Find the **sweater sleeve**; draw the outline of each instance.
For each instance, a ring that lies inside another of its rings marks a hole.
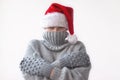
[[[79,51],[74,52],[76,51],[69,53],[71,54],[65,54],[65,56],[64,56],[52,63],[52,65],[56,66],[57,67],[61,68],[61,72],[60,77],[56,80],[88,80],[89,72],[91,68],[91,64],[88,54],[86,53],[85,46],[82,44],[80,44],[80,46],[78,50]],[[77,48],[79,47],[77,46],[76,46]]]
[[[80,67],[86,67],[90,65],[90,60],[88,55],[84,53],[79,51],[80,52],[72,52],[71,54],[67,54],[62,57],[58,60],[57,60],[51,64],[57,67],[61,68],[65,67],[73,69],[73,68]]]
[[[51,80],[88,80],[89,74],[91,67],[91,63],[89,66],[85,67],[77,67],[73,69],[67,68],[68,67],[63,67],[59,72],[60,75],[58,75],[60,76],[55,79],[54,76],[55,78],[55,72],[53,76],[50,77],[54,79]]]
[[[67,67],[67,68],[71,68],[72,70],[72,68],[81,67],[86,67],[90,65],[90,60],[88,54],[86,52],[85,47],[82,43],[81,46],[79,50],[80,51],[76,51],[69,53],[67,53],[59,59],[52,63],[52,65],[56,66],[60,68]]]
[[[89,74],[91,67],[91,65],[90,65],[86,67],[79,67],[72,69],[68,69],[70,68],[65,67],[61,70],[61,74],[59,78],[56,80],[88,80]]]
[[[23,59],[20,63],[20,68],[23,73],[24,76],[28,74],[28,75],[35,76],[47,77],[48,79],[50,76],[50,74],[52,70],[53,69],[55,68],[48,62],[39,56],[40,57],[36,56],[38,54],[36,50],[35,51],[35,47],[38,47],[36,44],[33,48],[33,44],[29,44],[25,55]],[[55,73],[57,70],[59,69],[55,69]],[[57,77],[57,74],[56,75]]]
[[[31,75],[44,76],[49,77],[50,75],[50,73],[53,68],[50,64],[46,62],[46,61],[39,58],[40,59],[30,58],[32,57],[27,57],[23,59],[20,64],[20,68],[22,72],[27,73]]]

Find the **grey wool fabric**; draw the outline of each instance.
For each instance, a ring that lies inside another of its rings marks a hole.
[[[66,68],[70,68],[73,69],[71,68],[82,67],[86,67],[90,65],[90,61],[88,55],[87,54],[82,52],[83,51],[79,52],[81,51],[77,52],[75,52],[74,54],[74,52],[70,54],[67,54],[60,58],[60,59],[53,63],[51,64],[58,66],[59,68],[68,67]],[[81,54],[80,55],[80,53],[81,53]]]
[[[26,80],[88,80],[89,74],[89,72],[91,68],[91,64],[89,56],[86,52],[86,51],[85,47],[83,43],[79,41],[75,44],[70,44],[69,42],[65,41],[57,43],[56,43],[53,41],[47,40],[49,39],[48,37],[44,40],[34,40],[30,41],[24,57],[22,61],[21,59],[20,66],[20,68],[22,72],[25,79]],[[57,33],[58,37],[59,36],[63,33]],[[51,71],[53,71],[53,73],[51,76]],[[56,33],[52,33],[55,35],[56,35]],[[51,42],[53,43],[55,44],[51,44]],[[49,35],[48,33],[47,35]]]
[[[50,64],[39,58],[40,59],[30,58],[32,57],[27,57],[22,60],[20,65],[22,66],[20,66],[21,70],[22,71],[31,75],[33,75],[44,76],[49,77],[50,73],[53,68]]]

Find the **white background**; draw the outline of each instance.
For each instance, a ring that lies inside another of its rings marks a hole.
[[[52,2],[58,2],[62,4],[70,6],[74,8],[74,23],[75,33],[78,37],[78,39],[82,41],[85,45],[88,53],[91,59],[92,67],[90,74],[89,80],[120,80],[120,0],[0,0],[0,80],[23,80],[22,76],[19,69],[19,63],[23,56],[24,56],[24,52],[27,44],[31,39],[41,39],[41,36],[42,30],[40,26],[40,19],[42,15],[43,15],[45,11]]]

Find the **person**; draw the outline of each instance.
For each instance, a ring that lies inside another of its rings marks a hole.
[[[45,31],[44,30],[43,36],[43,40],[37,40],[35,39],[30,41],[25,55],[21,61],[20,64],[20,69],[23,75],[25,80],[88,80],[90,69],[91,71],[91,64],[89,56],[86,51],[86,49],[83,43],[83,42],[77,40],[77,38],[74,33],[73,24],[73,8],[57,3],[52,3],[47,10],[41,21],[41,27],[43,27]]]

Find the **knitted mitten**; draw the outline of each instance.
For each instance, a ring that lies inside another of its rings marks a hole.
[[[86,53],[80,52],[75,52],[74,54],[74,52],[70,54],[66,54],[58,60],[56,60],[56,61],[52,63],[52,65],[60,68],[66,67],[70,68],[81,67],[86,67],[90,65],[90,62],[89,57]]]
[[[40,58],[38,59],[33,58],[29,57],[26,57],[25,59],[24,57],[20,64],[20,67],[21,71],[27,73],[31,75],[36,75],[41,76],[50,77],[51,70],[55,68],[54,67],[44,60]]]

